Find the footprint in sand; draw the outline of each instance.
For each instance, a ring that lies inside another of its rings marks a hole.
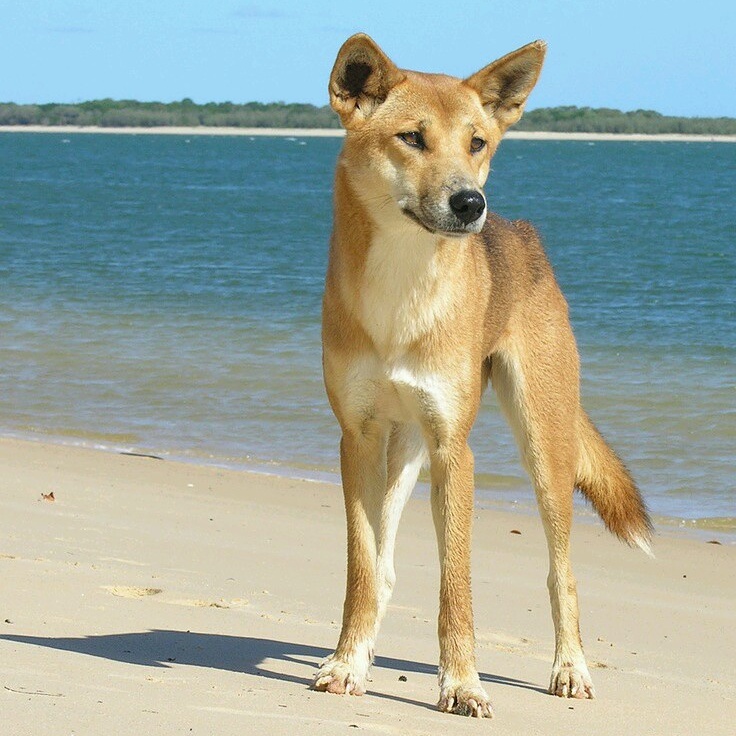
[[[102,586],[103,589],[116,596],[136,599],[156,595],[161,593],[163,589],[157,588],[153,588],[129,586]]]
[[[241,607],[249,605],[248,601],[244,599],[238,599],[226,600],[222,599],[214,601],[199,599],[176,599],[164,601],[165,602],[174,605],[196,607],[227,609]]]
[[[529,639],[522,637],[518,637],[510,634],[499,632],[478,632],[475,639],[480,647],[489,648],[494,648],[501,651],[505,651],[514,653],[523,652],[531,654],[531,648],[537,643]]]
[[[167,600],[167,603],[180,606],[201,607],[224,608],[228,608],[230,607],[228,603],[224,601],[212,601],[193,599],[194,600],[184,599]]]
[[[168,599],[164,597],[160,602],[172,605],[206,608],[211,608],[228,609],[248,606],[249,602],[245,599],[239,598],[228,600],[180,599]],[[113,595],[120,597],[136,599],[158,595],[163,592],[161,588],[154,588],[130,586],[113,586],[102,586],[102,588]]]

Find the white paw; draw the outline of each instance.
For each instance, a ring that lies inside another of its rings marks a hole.
[[[321,665],[313,680],[312,689],[319,691],[324,691],[336,694],[364,695],[366,689],[366,673],[361,674],[357,673],[355,667],[344,661],[337,659],[331,654]]]
[[[477,680],[466,683],[461,682],[441,685],[438,706],[439,711],[480,718],[493,718],[493,710],[488,695]]]
[[[549,688],[549,692],[554,695],[567,698],[590,699],[595,698],[595,692],[589,672],[586,665],[582,663],[577,665],[554,665]]]

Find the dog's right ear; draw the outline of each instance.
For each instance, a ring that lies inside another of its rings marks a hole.
[[[386,98],[390,90],[406,77],[368,35],[360,33],[352,36],[345,42],[338,53],[329,81],[330,104],[339,115],[345,128],[350,129],[358,127]]]

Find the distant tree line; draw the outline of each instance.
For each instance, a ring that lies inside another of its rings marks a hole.
[[[649,110],[637,110],[629,112],[623,112],[616,109],[566,106],[532,110],[526,113],[513,129],[529,131],[611,133],[717,135],[736,135],[736,118],[722,117],[717,118],[665,116],[657,112]]]
[[[164,126],[209,127],[340,128],[338,117],[327,105],[320,107],[309,104],[264,103],[256,102],[237,104],[231,102],[198,104],[189,99],[168,103],[105,99],[74,104],[57,104],[19,105],[12,103],[0,103],[0,125],[24,126],[29,125],[55,126],[60,125],[110,127],[159,127]],[[615,109],[567,106],[530,110],[514,128],[523,131],[665,134],[736,135],[736,118],[696,118],[665,116],[649,109],[624,112]]]
[[[55,126],[59,125],[113,127],[165,127],[174,126],[197,127],[220,127],[339,128],[339,120],[329,106],[318,107],[310,104],[256,103],[236,104],[229,102],[198,105],[188,98],[179,102],[165,103],[105,99],[74,104],[58,104],[18,105],[11,103],[0,103],[0,125],[34,125]]]

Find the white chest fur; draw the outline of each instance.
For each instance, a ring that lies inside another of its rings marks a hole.
[[[423,423],[429,415],[436,421],[452,423],[457,414],[457,393],[451,377],[437,373],[437,368],[423,365],[420,356],[410,348],[416,340],[436,329],[454,308],[457,297],[459,261],[440,251],[436,239],[412,227],[404,229],[391,228],[391,234],[375,237],[368,252],[360,287],[355,296],[357,313],[363,327],[372,340],[373,350],[355,357],[349,369],[342,377],[339,393],[346,413],[358,426],[368,416],[378,420]]]
[[[461,399],[457,385],[451,377],[426,371],[409,357],[384,362],[376,355],[364,355],[354,360],[340,382],[338,389],[344,416],[357,431],[363,431],[365,421],[383,423],[387,422],[431,424],[433,435],[442,435],[456,420]]]
[[[452,307],[454,282],[452,271],[440,254],[435,238],[420,232],[414,227],[398,232],[394,230],[384,233],[378,232],[374,237],[368,252],[359,295],[358,311],[361,322],[383,358],[394,357],[420,336],[430,331]]]

